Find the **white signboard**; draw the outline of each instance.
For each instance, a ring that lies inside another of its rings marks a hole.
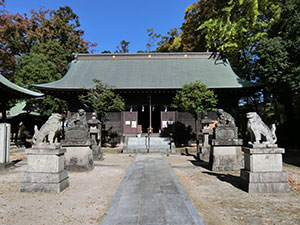
[[[9,156],[10,138],[10,124],[1,123],[0,126],[0,163],[4,163],[9,162]]]
[[[162,121],[162,128],[167,128],[168,124],[167,126],[167,121]]]
[[[131,126],[131,128],[136,128],[137,127],[136,122],[137,121],[132,121]]]

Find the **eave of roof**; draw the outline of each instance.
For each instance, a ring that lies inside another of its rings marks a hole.
[[[13,83],[8,80],[3,76],[0,73],[0,79],[1,93],[3,92],[8,94],[9,95],[5,97],[8,98],[33,98],[40,97],[44,96],[44,94],[26,89],[19,86]]]

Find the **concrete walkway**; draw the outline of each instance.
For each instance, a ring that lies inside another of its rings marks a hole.
[[[101,225],[114,225],[118,224],[127,225],[133,225],[137,224],[142,225],[159,225],[163,224],[178,225],[188,224],[204,225],[198,213],[187,196],[177,178],[171,169],[163,155],[137,155],[127,171],[123,180],[115,196],[110,204],[107,214],[103,219]]]

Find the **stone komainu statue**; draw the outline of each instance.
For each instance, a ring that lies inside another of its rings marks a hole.
[[[222,109],[218,109],[217,111],[218,117],[218,121],[220,124],[229,125],[234,125],[235,127],[235,121],[233,117],[228,113],[226,112]]]
[[[67,129],[81,129],[85,128],[87,129],[88,127],[86,119],[86,113],[83,109],[79,109],[78,112],[79,113],[76,113],[69,119],[67,127],[69,128]]]
[[[265,144],[275,144],[277,140],[277,138],[275,134],[276,128],[275,124],[272,125],[272,130],[269,129],[267,125],[263,122],[259,115],[255,112],[248,112],[247,115],[248,121],[247,125],[247,129],[250,134],[251,140],[252,143],[257,144],[261,143],[261,142]]]
[[[35,128],[35,132],[33,138],[33,143],[37,145],[48,142],[47,141],[47,138],[50,144],[54,144],[57,140],[54,140],[54,139],[56,135],[61,129],[61,125],[62,115],[61,115],[57,113],[53,113],[42,127],[41,127],[39,131],[36,125]]]

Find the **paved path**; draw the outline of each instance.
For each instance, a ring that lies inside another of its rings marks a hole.
[[[103,219],[101,225],[115,225],[119,224],[126,225],[133,225],[137,224],[144,225],[159,225],[163,224],[178,225],[188,225],[190,224],[203,225],[202,220],[183,189],[177,178],[171,169],[163,155],[137,155],[127,171],[121,184],[115,196],[110,204],[107,214]]]

